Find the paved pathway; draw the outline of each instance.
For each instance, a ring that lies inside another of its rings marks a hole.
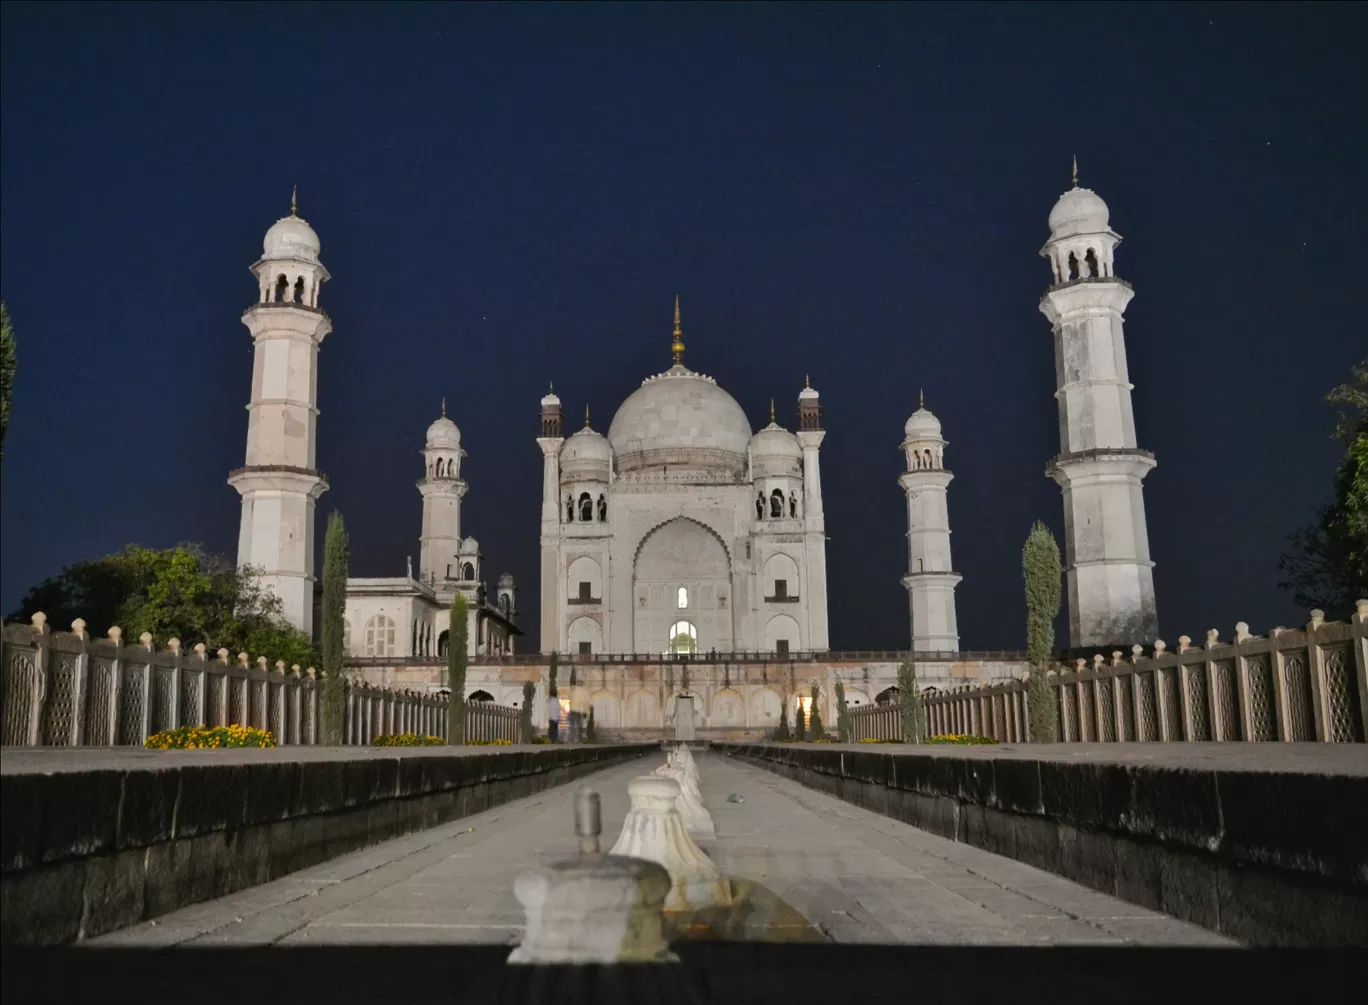
[[[717,841],[708,849],[726,875],[758,882],[804,915],[826,939],[840,943],[1049,946],[1060,945],[1231,946],[1233,942],[1195,926],[1112,898],[1021,863],[939,837],[827,796],[760,768],[698,753],[702,795],[716,825]],[[435,828],[380,844],[240,893],[181,910],[86,943],[93,946],[212,945],[308,945],[426,943],[516,943],[524,917],[511,889],[518,873],[576,852],[571,805],[581,783],[601,792],[605,850],[613,843],[628,808],[627,781],[664,763],[659,755],[598,772],[587,779]]]

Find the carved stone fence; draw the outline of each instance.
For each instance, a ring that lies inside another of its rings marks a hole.
[[[50,632],[43,614],[35,614],[31,626],[9,625],[3,630],[3,744],[36,746],[142,746],[149,735],[184,725],[243,725],[269,731],[277,744],[316,744],[321,741],[319,716],[322,682],[313,668],[287,667],[280,661],[272,669],[263,656],[253,662],[242,652],[233,661],[225,648],[211,655],[202,643],[185,653],[177,639],[156,650],[148,633],[135,644],[125,644],[119,627],[111,628],[107,639],[92,640],[78,618],[70,633]],[[377,735],[409,732],[447,737],[448,703],[446,696],[400,690],[348,680],[345,685],[344,744],[369,745]],[[482,703],[466,703],[466,741],[518,740],[519,710]]]
[[[1238,623],[1233,641],[1221,643],[1217,630],[1207,632],[1205,647],[1192,646],[1189,636],[1181,636],[1176,652],[1157,640],[1149,655],[1137,644],[1127,660],[1120,651],[1076,661],[1075,668],[1046,673],[1057,702],[1059,739],[1064,742],[1205,741],[1364,742],[1368,734],[1368,601],[1359,601],[1351,623],[1327,622],[1318,610],[1304,629],[1275,629],[1266,637],[1250,635],[1247,623]],[[924,695],[927,734],[970,733],[1015,743],[1028,741],[1029,708],[1026,679]],[[852,739],[902,739],[900,704],[896,702],[851,710]]]

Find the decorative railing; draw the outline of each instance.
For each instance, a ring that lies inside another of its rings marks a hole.
[[[270,731],[277,744],[318,744],[322,741],[320,711],[323,682],[313,668],[290,667],[240,653],[233,660],[225,648],[212,655],[202,643],[185,653],[177,639],[158,650],[146,632],[136,644],[126,644],[118,627],[110,629],[108,639],[91,639],[79,618],[70,633],[50,632],[44,615],[35,614],[31,625],[6,625],[3,640],[3,744],[35,746],[141,746],[152,734],[184,725],[244,725]],[[448,696],[373,685],[350,679],[344,683],[343,743],[368,746],[380,734],[410,733],[448,736]],[[519,741],[519,710],[486,703],[466,703],[466,742]]]
[[[624,664],[760,664],[777,665],[854,662],[901,662],[912,657],[918,662],[1024,661],[1027,655],[1022,651],[1001,651],[910,652],[898,650],[833,650],[824,652],[789,652],[785,657],[776,652],[703,652],[691,654],[627,653],[559,654],[560,663],[617,665]],[[347,657],[346,667],[425,667],[445,666],[444,656]],[[472,659],[471,666],[546,666],[550,655],[538,653],[480,654]]]
[[[1351,623],[1325,621],[1322,611],[1314,611],[1305,629],[1275,629],[1266,637],[1250,635],[1246,622],[1237,624],[1234,641],[1222,643],[1216,630],[1208,631],[1205,647],[1192,646],[1190,637],[1181,636],[1176,652],[1157,640],[1148,655],[1136,644],[1128,661],[1120,651],[1076,661],[1075,667],[1046,673],[1058,711],[1058,739],[1064,742],[1162,742],[1203,741],[1364,742],[1368,734],[1368,601],[1359,601]],[[924,695],[926,734],[970,733],[1012,743],[1029,740],[1028,673],[1023,679]],[[898,702],[851,709],[852,739],[902,739],[901,709]]]

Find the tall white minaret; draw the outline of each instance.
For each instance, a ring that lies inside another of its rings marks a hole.
[[[805,386],[798,395],[799,428],[796,434],[803,453],[803,532],[809,599],[807,611],[810,647],[815,653],[829,650],[829,624],[825,548],[826,539],[819,456],[819,451],[825,435],[821,422],[820,396],[805,377]]]
[[[318,347],[331,329],[330,319],[319,307],[319,287],[331,277],[319,260],[320,240],[311,227],[299,217],[293,198],[290,215],[274,224],[265,235],[263,257],[250,268],[259,283],[258,302],[244,311],[243,320],[254,338],[254,359],[245,466],[230,473],[229,482],[243,497],[237,564],[263,569],[263,583],[281,598],[286,619],[305,633],[312,635],[314,600],[314,530],[316,501],[328,486],[315,464]]]
[[[1157,616],[1141,480],[1155,465],[1154,455],[1137,447],[1123,331],[1123,312],[1134,294],[1131,286],[1114,274],[1114,251],[1122,238],[1109,228],[1109,208],[1094,192],[1078,187],[1075,160],[1073,187],[1060,198],[1049,215],[1050,238],[1040,253],[1051,262],[1053,283],[1039,305],[1053,327],[1061,449],[1046,471],[1063,490],[1066,544],[1065,569],[1069,603],[1071,645],[1075,647],[1154,641],[1157,633]]]
[[[553,388],[541,400],[539,445],[544,457],[543,500],[541,514],[541,575],[540,636],[541,652],[548,653],[557,647],[559,635],[560,587],[561,577],[559,563],[562,515],[559,498],[559,455],[563,442],[562,405]]]
[[[908,470],[898,479],[906,494],[907,506],[908,573],[902,581],[909,595],[912,648],[914,652],[957,652],[959,645],[954,590],[963,577],[953,571],[948,516],[947,489],[954,475],[944,466],[944,449],[948,443],[941,436],[941,425],[938,419],[924,407],[924,399],[905,425],[905,437],[902,445]]]
[[[460,432],[455,423],[446,416],[446,405],[443,399],[441,416],[428,428],[424,446],[425,476],[416,483],[423,500],[422,531],[420,542],[420,580],[434,586],[460,577],[457,556],[461,542],[461,505],[468,486],[460,477],[461,459],[467,455],[462,448]]]

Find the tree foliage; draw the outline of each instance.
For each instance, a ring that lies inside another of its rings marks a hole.
[[[779,721],[776,731],[775,737],[776,741],[782,742],[786,742],[790,741],[791,737],[787,714],[787,701],[781,699],[781,705]]]
[[[838,743],[851,743],[851,724],[847,699],[843,682],[837,679],[834,686],[837,705],[837,723]]]
[[[591,743],[598,743],[597,729],[594,708],[591,703],[589,710],[584,738],[584,742]]]
[[[553,697],[558,696],[558,690],[557,681],[559,658],[557,652],[553,651],[549,657],[548,686],[548,696]]]
[[[817,684],[812,684],[810,694],[811,702],[810,729],[813,740],[825,740],[825,731],[821,717],[819,702],[819,690]]]
[[[1368,359],[1352,368],[1350,380],[1333,389],[1324,399],[1336,410],[1335,438],[1345,444],[1345,454],[1336,471],[1333,500],[1319,510],[1313,522],[1290,535],[1289,548],[1278,564],[1283,577],[1279,587],[1292,593],[1297,603],[1305,608],[1323,608],[1332,619],[1347,618],[1358,599],[1368,598]]]
[[[239,568],[226,559],[209,554],[198,544],[184,544],[168,549],[150,549],[130,544],[122,552],[73,565],[30,590],[9,620],[26,621],[41,610],[55,628],[64,629],[79,616],[93,635],[103,635],[116,624],[128,640],[148,633],[161,645],[174,636],[187,648],[203,642],[211,652],[221,648],[302,666],[318,666],[319,657],[310,638],[287,623],[281,600],[261,582],[260,571],[249,567]]]
[[[925,712],[924,701],[917,680],[914,660],[910,658],[900,664],[897,677],[900,702],[900,712],[903,742],[922,743],[925,723]]]
[[[345,622],[346,585],[349,572],[349,542],[341,513],[333,512],[330,516],[325,537],[321,636],[323,687],[323,740],[325,744],[340,745],[343,741],[346,693],[343,673]]]
[[[11,401],[17,367],[17,353],[15,339],[8,311],[3,301],[0,301],[0,461],[3,461],[3,446],[10,419]]]
[[[522,706],[520,710],[520,737],[522,743],[528,744],[532,742],[534,731],[534,723],[535,683],[531,681],[524,681],[522,691]]]
[[[447,685],[450,690],[449,707],[448,743],[459,745],[465,743],[465,698],[464,694],[469,657],[468,652],[468,627],[469,609],[467,599],[458,591],[452,598],[447,653]]]
[[[1032,528],[1023,549],[1023,576],[1027,615],[1027,653],[1031,666],[1028,696],[1031,740],[1049,742],[1055,740],[1058,719],[1056,690],[1048,685],[1046,676],[1054,646],[1054,623],[1060,611],[1062,570],[1058,546],[1050,530],[1038,520]]]

